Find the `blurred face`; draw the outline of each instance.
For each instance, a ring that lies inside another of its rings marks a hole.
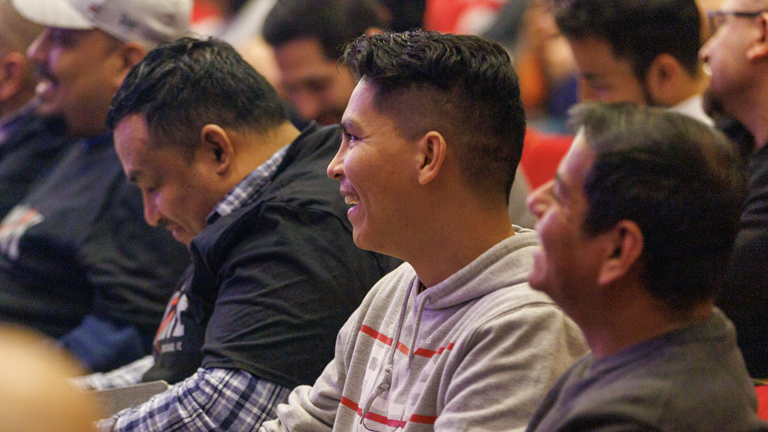
[[[641,105],[649,104],[649,97],[643,83],[636,76],[629,60],[615,56],[612,48],[607,41],[593,38],[586,38],[582,39],[568,39],[570,44],[579,73],[579,98],[583,101],[618,102],[631,102]]]
[[[343,139],[339,151],[328,167],[328,176],[340,181],[340,192],[350,206],[347,215],[353,227],[353,238],[358,247],[398,256],[396,244],[403,239],[409,216],[410,186],[414,176],[412,167],[416,167],[415,145],[399,135],[391,118],[376,111],[373,102],[373,97],[377,91],[374,85],[362,80],[355,89],[342,119]]]
[[[62,115],[66,121],[70,135],[83,137],[96,135],[106,131],[105,121],[110,103],[123,77],[123,61],[119,48],[121,43],[100,30],[72,30],[47,27],[28,49],[27,55],[37,67],[40,79],[37,90],[42,103],[39,110],[42,115]]]
[[[541,242],[541,246],[534,256],[534,264],[528,277],[530,286],[546,293],[567,311],[574,311],[579,302],[585,302],[585,298],[596,283],[600,264],[598,241],[584,233],[582,227],[588,211],[588,203],[583,188],[586,177],[594,162],[594,155],[588,147],[582,133],[578,134],[571,148],[558,167],[555,179],[543,185],[529,195],[528,204],[531,211],[538,219],[536,226]]]
[[[219,181],[214,167],[204,162],[202,150],[196,151],[191,163],[181,149],[168,145],[158,145],[148,131],[146,120],[143,115],[137,114],[126,117],[119,122],[114,132],[115,147],[127,177],[133,183],[139,186],[142,194],[145,218],[148,224],[154,226],[161,226],[171,231],[175,239],[188,246],[193,238],[206,227],[206,219],[218,202],[223,199],[226,192],[220,192],[218,187]]]
[[[742,111],[747,107],[741,107],[744,103],[744,97],[752,93],[750,89],[757,78],[750,64],[747,53],[751,44],[755,41],[765,37],[757,25],[758,18],[727,16],[717,17],[717,27],[711,37],[701,49],[699,55],[712,74],[708,92],[710,97],[724,108],[726,112],[733,114]],[[730,11],[751,12],[760,9],[757,3],[746,0],[724,0],[720,10]]]
[[[288,100],[298,111],[301,116],[309,120],[314,120],[323,125],[339,123],[355,86],[356,82],[346,67],[337,63],[335,59],[327,58],[319,42],[314,39],[298,39],[286,43],[275,48],[275,57],[280,73],[280,83]]]

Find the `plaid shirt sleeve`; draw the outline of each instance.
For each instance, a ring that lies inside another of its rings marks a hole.
[[[227,431],[256,431],[264,421],[275,418],[277,405],[287,400],[291,390],[265,380],[259,379],[242,370],[213,369],[198,369],[196,374],[139,406],[121,411],[111,418],[100,421],[97,425],[98,431],[131,431],[138,432],[183,430],[188,432]]]
[[[140,383],[144,374],[153,366],[155,362],[152,355],[148,355],[129,364],[106,373],[95,373],[80,377],[70,379],[70,384],[81,390],[103,390],[113,388],[123,387]]]

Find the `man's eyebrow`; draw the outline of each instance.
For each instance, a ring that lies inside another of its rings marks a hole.
[[[354,128],[358,126],[357,122],[356,122],[352,119],[347,118],[343,118],[340,123],[340,127],[343,133],[349,132],[349,128]]]

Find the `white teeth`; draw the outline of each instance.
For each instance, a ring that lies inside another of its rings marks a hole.
[[[355,205],[360,201],[357,199],[353,198],[349,196],[346,196],[345,199],[345,203],[349,205]]]

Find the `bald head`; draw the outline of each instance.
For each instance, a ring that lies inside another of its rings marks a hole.
[[[47,432],[51,431],[66,432],[78,432],[95,431],[93,423],[101,417],[95,401],[88,395],[74,390],[65,379],[73,376],[82,375],[82,371],[74,361],[48,341],[29,331],[11,327],[0,327],[0,418],[0,432]]]

